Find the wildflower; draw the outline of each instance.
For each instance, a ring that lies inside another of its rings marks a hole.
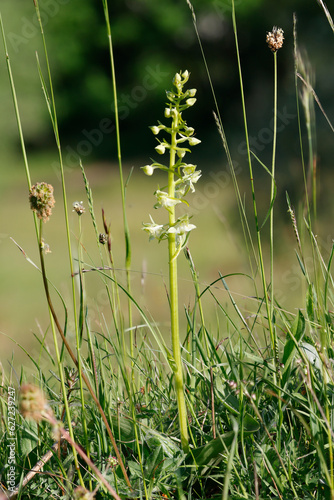
[[[184,176],[185,175],[189,175],[194,173],[196,169],[196,165],[190,164],[183,164],[182,167]]]
[[[108,464],[111,468],[115,468],[118,464],[118,461],[116,457],[110,455],[107,460]]]
[[[186,100],[186,104],[189,106],[193,106],[196,103],[197,99],[195,98],[189,98]]]
[[[143,167],[140,168],[144,171],[145,174],[149,176],[153,175],[155,168],[153,165],[146,165]]]
[[[187,95],[189,95],[189,97],[194,97],[196,95],[197,91],[197,89],[193,88],[194,89],[190,89],[187,91]]]
[[[189,236],[189,232],[196,228],[195,224],[190,224],[188,215],[185,215],[177,220],[175,224],[168,229],[167,234],[175,234],[176,251],[172,258],[173,261],[176,258],[187,243]]]
[[[267,32],[266,40],[269,47],[271,51],[275,53],[278,50],[282,47],[284,39],[283,35],[284,31],[276,26],[274,26],[271,32]]]
[[[201,140],[197,139],[193,137],[189,138],[189,145],[192,146],[199,145],[197,144],[201,143]]]
[[[52,213],[52,209],[55,204],[55,200],[53,194],[53,186],[44,182],[40,182],[35,184],[30,188],[29,195],[30,208],[37,214],[37,217],[45,222],[48,220]]]
[[[159,134],[160,130],[162,130],[166,128],[165,125],[161,125],[162,124],[158,125],[153,125],[153,127],[148,127],[151,129],[152,133],[152,134],[157,135]]]
[[[168,99],[172,102],[174,102],[175,98],[177,97],[174,93],[170,91],[166,91],[166,95]]]
[[[90,500],[94,499],[95,495],[93,492],[91,492],[82,486],[78,486],[73,492],[73,499],[76,500]]]
[[[154,207],[156,208],[163,207],[167,209],[167,210],[171,207],[175,206],[177,204],[182,202],[178,199],[170,197],[167,192],[162,191],[158,190],[154,193],[156,197],[158,202]]]
[[[196,228],[196,226],[189,223],[189,219],[188,214],[184,216],[180,217],[174,225],[168,229],[167,234],[176,234],[176,253],[172,258],[176,258],[182,249],[186,245],[189,235],[190,231]]]
[[[184,131],[185,135],[189,136],[193,135],[194,131],[195,131],[193,127],[189,127],[185,126]]]
[[[20,393],[20,411],[23,417],[38,422],[44,418],[50,411],[50,409],[43,393],[38,387],[32,384],[26,384],[21,386]]]
[[[164,154],[166,149],[165,145],[163,144],[159,144],[159,145],[155,147],[155,150],[160,154]]]
[[[178,235],[183,235],[188,232],[189,232],[197,227],[196,226],[192,224],[189,223],[189,219],[188,214],[184,216],[179,218],[175,224],[175,225],[169,228],[167,232],[168,233],[174,233]]]
[[[43,250],[45,254],[51,253],[51,252],[50,248],[48,244],[44,242],[44,239],[42,239],[41,244],[42,252]]]
[[[80,217],[85,211],[85,208],[84,208],[82,200],[81,202],[75,201],[73,204],[73,209],[72,211],[77,213]]]
[[[161,129],[161,127],[157,126],[152,126],[150,127],[149,127],[154,135],[158,135]]]
[[[190,188],[191,192],[194,192],[195,190],[194,186],[193,184],[197,183],[197,182],[201,176],[201,171],[195,171],[195,172],[188,174],[184,174],[182,178],[182,182],[187,186]]]
[[[156,238],[157,239],[161,239],[165,232],[164,230],[164,226],[162,225],[156,224],[153,220],[151,216],[150,215],[151,223],[143,223],[143,230],[149,233],[149,241]]]
[[[180,148],[179,147],[176,151],[178,157],[182,159],[185,155],[188,150]]]
[[[177,87],[181,85],[181,75],[178,73],[176,73],[173,80],[173,85]]]

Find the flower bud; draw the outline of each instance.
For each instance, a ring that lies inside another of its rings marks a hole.
[[[172,108],[171,109],[171,116],[172,118],[176,118],[178,114],[178,112],[176,108],[174,107]]]
[[[143,170],[145,174],[149,176],[153,175],[154,171],[154,167],[151,165],[145,165],[145,166],[140,168]]]
[[[201,144],[201,140],[197,139],[193,137],[190,137],[188,141],[190,146],[194,146],[199,144],[200,142]]]
[[[197,89],[193,88],[194,89],[189,89],[187,92],[189,96],[190,97],[194,97],[196,95],[197,91]]]
[[[188,70],[185,70],[182,74],[182,76],[184,80],[185,83],[189,78],[190,74],[189,74]]]
[[[186,150],[182,149],[178,149],[177,152],[177,156],[182,159],[185,155],[186,154]]]
[[[158,135],[160,131],[161,128],[158,126],[152,126],[150,127],[149,127],[154,135]]]
[[[114,468],[118,465],[118,461],[116,457],[110,455],[107,460],[108,465],[112,468]]]
[[[163,144],[159,144],[159,145],[155,147],[155,149],[159,154],[163,154],[165,153],[165,149],[166,149],[164,145]]]
[[[176,97],[174,93],[170,91],[166,91],[167,98],[171,101],[173,102],[175,98]]]
[[[178,73],[176,73],[173,79],[173,85],[177,87],[177,86],[181,84],[181,75]]]
[[[171,116],[171,109],[169,108],[165,108],[164,115],[167,119],[168,118]]]
[[[193,106],[196,102],[197,99],[195,98],[190,98],[186,100],[186,104],[189,106]]]
[[[185,135],[189,136],[193,135],[194,131],[195,131],[193,127],[185,127],[184,131]]]

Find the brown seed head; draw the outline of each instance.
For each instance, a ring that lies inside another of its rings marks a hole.
[[[106,234],[102,233],[100,233],[99,236],[99,240],[100,244],[104,245],[106,244],[108,240],[108,236]]]
[[[37,213],[37,217],[45,222],[48,220],[52,213],[52,209],[55,204],[55,200],[53,194],[53,186],[44,182],[39,182],[32,186],[29,192],[29,197],[30,207],[33,211]]]
[[[83,487],[82,486],[78,486],[73,492],[73,499],[76,500],[90,500],[94,499],[95,494],[87,490]]]
[[[271,51],[275,53],[275,52],[281,48],[283,44],[284,38],[283,33],[285,32],[280,28],[274,26],[271,32],[267,32],[266,40],[269,47]]]
[[[20,412],[24,418],[37,421],[37,422],[43,419],[50,410],[48,406],[47,401],[42,391],[36,386],[32,384],[26,384],[21,386],[20,393]]]

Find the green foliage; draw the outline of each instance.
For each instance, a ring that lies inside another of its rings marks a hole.
[[[250,265],[249,274],[238,273],[252,283],[252,293],[239,300],[228,282],[236,275],[217,272],[217,278],[204,286],[200,283],[186,238],[169,254],[169,264],[182,258],[184,249],[193,285],[191,303],[185,308],[186,326],[181,344],[173,338],[173,354],[160,329],[162,321],[146,310],[131,292],[128,280],[125,286],[114,259],[110,225],[103,210],[104,237],[100,238],[91,188],[83,166],[81,166],[89,210],[85,213],[83,201],[74,203],[77,221],[75,244],[70,237],[64,170],[61,171],[72,297],[66,301],[48,276],[43,238],[43,223],[35,225],[40,267],[33,265],[37,277],[41,274],[49,312],[53,348],[42,339],[40,360],[30,355],[32,370],[18,370],[13,359],[9,370],[0,369],[0,476],[2,489],[24,499],[73,498],[76,487],[88,489],[85,498],[206,499],[303,498],[334,499],[333,409],[334,393],[333,349],[333,280],[330,272],[334,246],[325,256],[313,229],[318,225],[315,195],[310,202],[305,182],[306,214],[303,238],[289,197],[288,205],[298,249],[297,259],[305,289],[302,307],[296,312],[283,309],[276,299],[274,280],[266,282],[262,257],[265,251],[260,239],[255,250],[244,204],[235,183]],[[182,140],[191,144],[193,129],[188,128],[181,117],[184,105],[179,106],[173,131],[160,123],[153,130],[172,132],[173,140],[160,142],[157,152],[170,148],[181,151],[178,160],[174,155],[169,167],[155,163],[144,167],[149,175],[155,167],[173,172],[173,186],[182,190],[181,196],[193,188],[194,178],[187,185],[185,177],[195,172],[181,161],[185,150],[176,146],[176,127],[186,133]],[[137,4],[162,33],[168,33],[184,22],[183,8],[166,0],[162,8],[154,0]],[[39,72],[62,166],[61,145],[51,75],[40,65]],[[36,416],[32,422],[25,418],[26,406],[19,406],[19,389],[31,380],[44,391],[43,408],[30,393],[28,414]],[[98,25],[99,15],[93,6],[83,3],[81,11],[70,10],[85,37],[88,30],[85,19],[90,18],[90,29]],[[144,30],[127,17],[120,21],[119,44],[133,44]],[[89,297],[91,276],[96,276],[105,295],[105,309],[96,304],[96,321],[92,321]],[[87,62],[85,51],[64,35],[63,44],[68,47],[69,60],[62,60],[62,67],[69,71],[71,57],[76,57],[75,73]],[[96,238],[92,241],[82,233],[81,219],[87,216],[91,218]],[[177,219],[173,216],[159,237],[177,233],[176,229],[185,219]],[[208,297],[216,306],[216,324],[206,318],[204,304]],[[90,83],[93,93],[103,93],[104,85],[97,72]],[[185,447],[178,419],[183,410],[189,442]],[[181,412],[175,381],[181,372],[184,406]],[[172,312],[171,323],[179,310],[171,292],[165,302]],[[253,176],[251,175],[254,223],[259,233]],[[229,151],[217,108],[217,121],[227,155]],[[28,182],[30,178],[24,139],[20,135]],[[272,189],[267,216],[272,218],[275,194]],[[176,86],[190,74],[185,72],[174,79]],[[104,40],[97,35],[90,48],[98,47]],[[13,101],[17,104],[14,80],[10,79]],[[17,105],[14,112],[21,132],[20,112]],[[164,201],[180,199],[174,193],[169,192]],[[121,183],[124,212],[126,184]],[[194,103],[193,95],[188,94],[187,107]],[[69,17],[63,23],[71,26],[74,18]],[[126,252],[131,252],[131,242],[128,237]],[[155,232],[157,225],[152,222],[149,233]],[[177,96],[167,93],[174,105]],[[134,30],[127,37],[125,28]],[[235,17],[234,32],[238,46]],[[47,69],[49,51],[45,50]],[[12,67],[7,59],[9,75]],[[311,177],[314,189],[317,180]],[[244,115],[247,132],[246,109]]]

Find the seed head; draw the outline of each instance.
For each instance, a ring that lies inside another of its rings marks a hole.
[[[87,490],[82,486],[78,486],[73,492],[73,498],[76,500],[90,500],[94,499],[95,495],[95,494]]]
[[[79,216],[83,214],[85,212],[85,208],[82,201],[81,202],[75,201],[73,204],[73,212],[76,212]]]
[[[33,185],[30,189],[29,194],[29,198],[30,206],[33,211],[37,213],[37,217],[45,222],[48,220],[52,213],[52,209],[55,204],[55,200],[53,194],[53,186],[44,182],[40,182]]]
[[[272,52],[274,53],[282,47],[284,39],[283,35],[284,31],[276,26],[274,26],[271,32],[267,32],[266,40],[269,47]]]
[[[47,402],[43,393],[38,387],[32,384],[26,384],[21,386],[20,393],[20,411],[23,417],[27,419],[34,420],[38,422],[44,418],[45,414],[50,411]]]
[[[108,236],[104,233],[100,233],[99,236],[99,240],[100,244],[104,245],[106,244],[108,240]]]

